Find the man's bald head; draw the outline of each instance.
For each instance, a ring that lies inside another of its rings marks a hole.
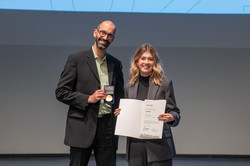
[[[108,20],[106,20],[102,22],[98,25],[97,29],[101,29],[101,28],[106,26],[111,28],[115,31],[113,33],[115,34],[116,29],[115,25],[112,21]]]

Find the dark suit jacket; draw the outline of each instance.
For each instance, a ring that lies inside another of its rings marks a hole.
[[[58,100],[70,106],[69,108],[66,125],[65,142],[66,145],[76,147],[85,148],[89,147],[92,143],[95,136],[97,125],[97,119],[99,106],[99,102],[92,104],[87,102],[90,95],[91,95],[98,89],[100,89],[100,84],[99,77],[92,49],[89,50],[69,55],[68,59],[65,66],[60,78],[56,91],[56,96]],[[123,89],[124,83],[121,62],[112,56],[107,54],[108,73],[109,79],[109,84],[115,86],[115,91],[114,95],[115,101],[114,105],[112,107],[112,131],[114,131],[116,119],[113,113],[115,108],[118,108],[119,103],[119,99],[125,95]]]
[[[173,88],[172,83],[172,81],[166,78],[164,78],[161,86],[159,86],[153,83],[150,83],[149,88],[147,99],[154,100],[162,99],[166,99],[166,108],[165,112],[170,113],[175,117],[175,121],[171,123],[164,123],[162,139],[158,139],[146,140],[146,146],[147,156],[148,162],[161,161],[171,159],[176,154],[175,149],[172,133],[170,127],[173,127],[178,125],[180,118],[180,112],[176,104]],[[138,80],[133,87],[129,84],[127,84],[125,88],[125,98],[137,99],[137,95],[139,82]],[[130,148],[130,138],[128,138],[127,141],[127,155],[129,154]],[[128,160],[128,155],[127,158]]]

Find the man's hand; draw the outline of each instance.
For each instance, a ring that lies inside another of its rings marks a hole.
[[[98,89],[100,90],[96,90],[93,94],[89,96],[88,101],[88,103],[95,103],[99,101],[100,100],[105,99],[107,94],[105,92],[103,89]]]

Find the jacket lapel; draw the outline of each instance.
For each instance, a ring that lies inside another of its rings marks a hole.
[[[113,78],[113,74],[114,68],[115,67],[113,61],[112,63],[112,59],[111,59],[109,54],[107,54],[106,57],[107,63],[108,71],[109,85],[112,85]]]
[[[137,82],[133,85],[135,86],[131,86],[129,91],[128,98],[136,99],[137,98],[137,94],[139,83],[139,81],[135,81]]]
[[[148,95],[147,94],[147,99],[154,100],[156,98],[156,94],[159,88],[159,86],[155,84],[152,82],[151,82],[149,86]],[[135,86],[131,86],[129,92],[128,97],[131,98],[136,99],[137,97],[138,88],[139,84],[139,81],[135,81],[137,82],[133,85]]]
[[[156,96],[156,94],[159,88],[159,86],[155,84],[152,82],[151,82],[149,86],[149,91],[148,92],[147,99],[149,99],[154,100]]]
[[[96,78],[98,81],[99,82],[100,82],[98,73],[96,64],[92,50],[92,48],[87,56],[87,63],[94,74]]]

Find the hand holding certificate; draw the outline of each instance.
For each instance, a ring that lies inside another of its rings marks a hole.
[[[164,122],[157,119],[159,115],[164,113],[165,111],[166,104],[166,100],[147,100],[143,101],[134,99],[121,99],[119,108],[121,109],[120,115],[118,116],[116,125],[115,134],[118,135],[127,136],[142,139],[158,139],[162,138],[163,123]]]

